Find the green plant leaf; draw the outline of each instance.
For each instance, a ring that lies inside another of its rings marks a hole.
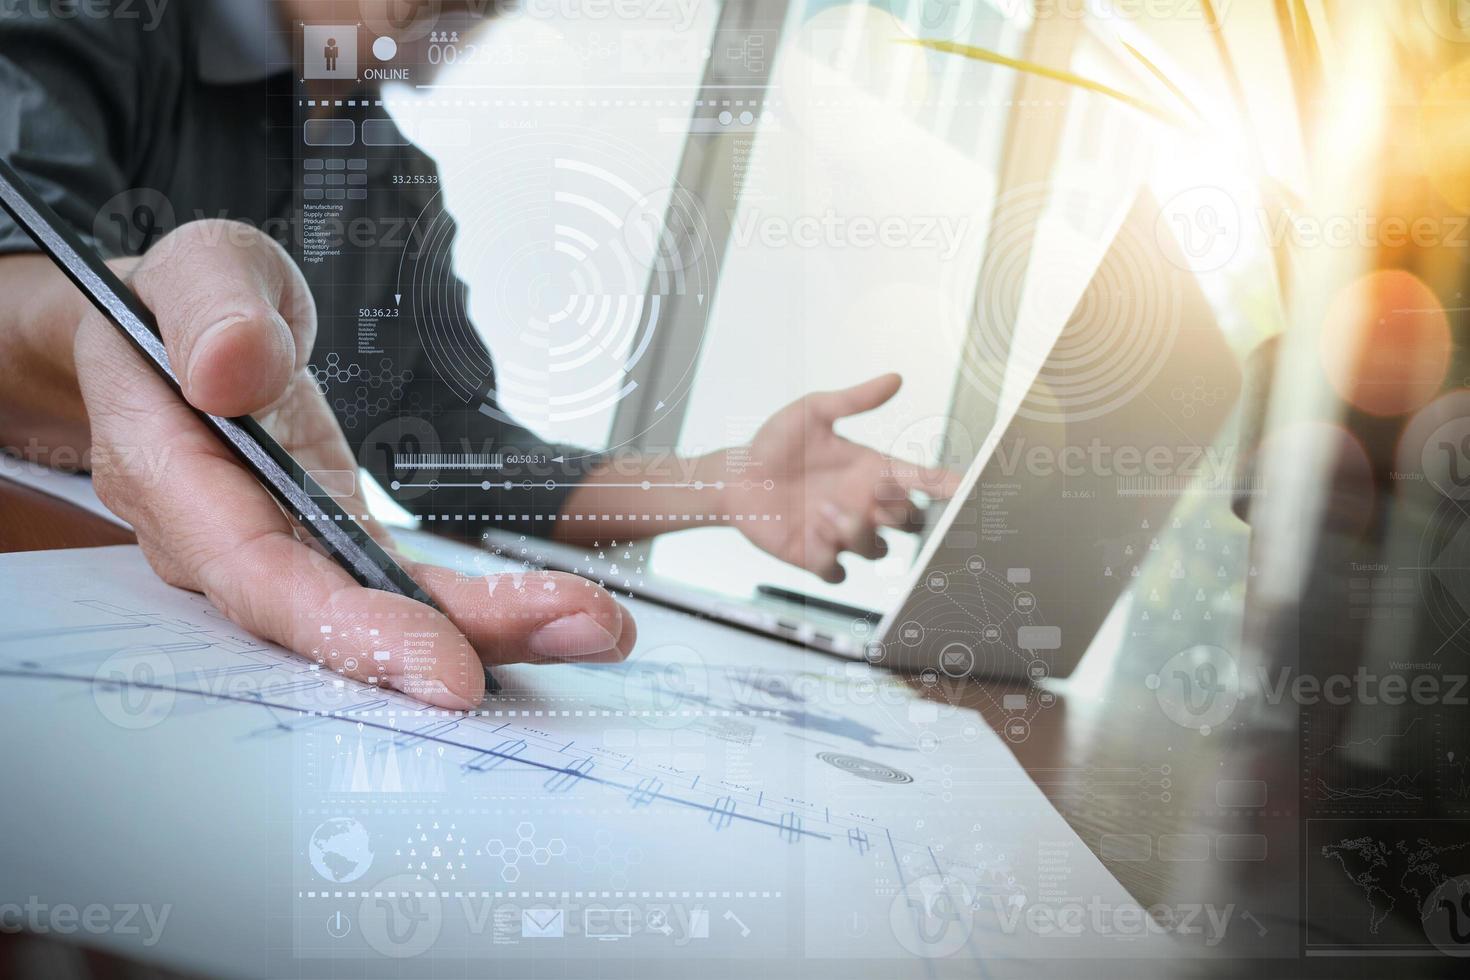
[[[899,40],[898,42],[1009,68],[1029,74],[1050,79],[1101,95],[1127,105],[1175,127],[1188,128],[1177,116],[1162,107],[1105,84],[1068,71],[1053,68],[1037,63],[1009,57],[987,49],[948,41],[916,38]]]
[[[1202,125],[1205,121],[1204,116],[1179,87],[1170,79],[1149,59],[1132,45],[1120,39],[1119,43],[1137,60],[1167,89],[1186,107]]]

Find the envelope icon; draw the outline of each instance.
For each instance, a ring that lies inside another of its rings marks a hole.
[[[940,669],[951,678],[961,678],[970,673],[975,667],[975,654],[965,643],[953,642],[944,647],[940,653],[939,662]]]
[[[564,914],[562,909],[522,909],[522,918],[521,935],[525,938],[562,938],[564,934]]]

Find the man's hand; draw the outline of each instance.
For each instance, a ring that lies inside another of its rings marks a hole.
[[[484,695],[483,665],[548,660],[616,661],[627,657],[637,636],[631,615],[606,592],[581,578],[563,575],[517,576],[494,590],[447,570],[405,562],[408,570],[444,610],[444,614],[404,597],[364,588],[311,545],[267,492],[108,323],[92,313],[76,333],[75,364],[91,427],[94,479],[103,502],[133,525],[149,563],[169,583],[206,594],[225,615],[247,629],[358,680],[379,682],[438,706],[460,710],[476,706]],[[285,252],[265,235],[224,221],[189,223],[157,244],[131,273],[131,285],[156,316],[188,402],[208,413],[226,416],[253,414],[307,467],[357,471],[356,462],[325,402],[304,371],[315,336],[314,306],[304,281]],[[349,513],[367,513],[360,499],[341,501]],[[330,627],[331,645],[322,644],[323,627]],[[381,527],[368,528],[386,541]]]
[[[771,515],[772,520],[744,521],[736,524],[753,543],[782,560],[812,572],[835,584],[847,575],[838,560],[839,552],[848,551],[873,560],[885,556],[888,547],[877,532],[882,526],[916,531],[923,526],[923,514],[910,495],[918,491],[933,499],[947,499],[957,492],[961,476],[948,470],[923,467],[897,460],[842,438],[832,430],[836,420],[878,408],[894,397],[902,383],[899,375],[889,374],[845,390],[812,394],[784,408],[763,425],[748,448],[753,473],[771,481],[772,489],[765,489],[763,480],[752,488],[728,482],[723,505],[731,513]]]

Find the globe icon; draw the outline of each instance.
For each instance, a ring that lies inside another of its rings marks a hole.
[[[374,858],[370,837],[365,827],[353,818],[342,817],[325,820],[312,832],[308,849],[309,860],[314,870],[323,878],[334,883],[343,884],[355,881],[368,871]]]

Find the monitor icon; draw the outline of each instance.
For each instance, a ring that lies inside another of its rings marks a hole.
[[[630,908],[589,908],[584,911],[584,934],[587,938],[605,941],[613,941],[632,937],[634,911]]]

